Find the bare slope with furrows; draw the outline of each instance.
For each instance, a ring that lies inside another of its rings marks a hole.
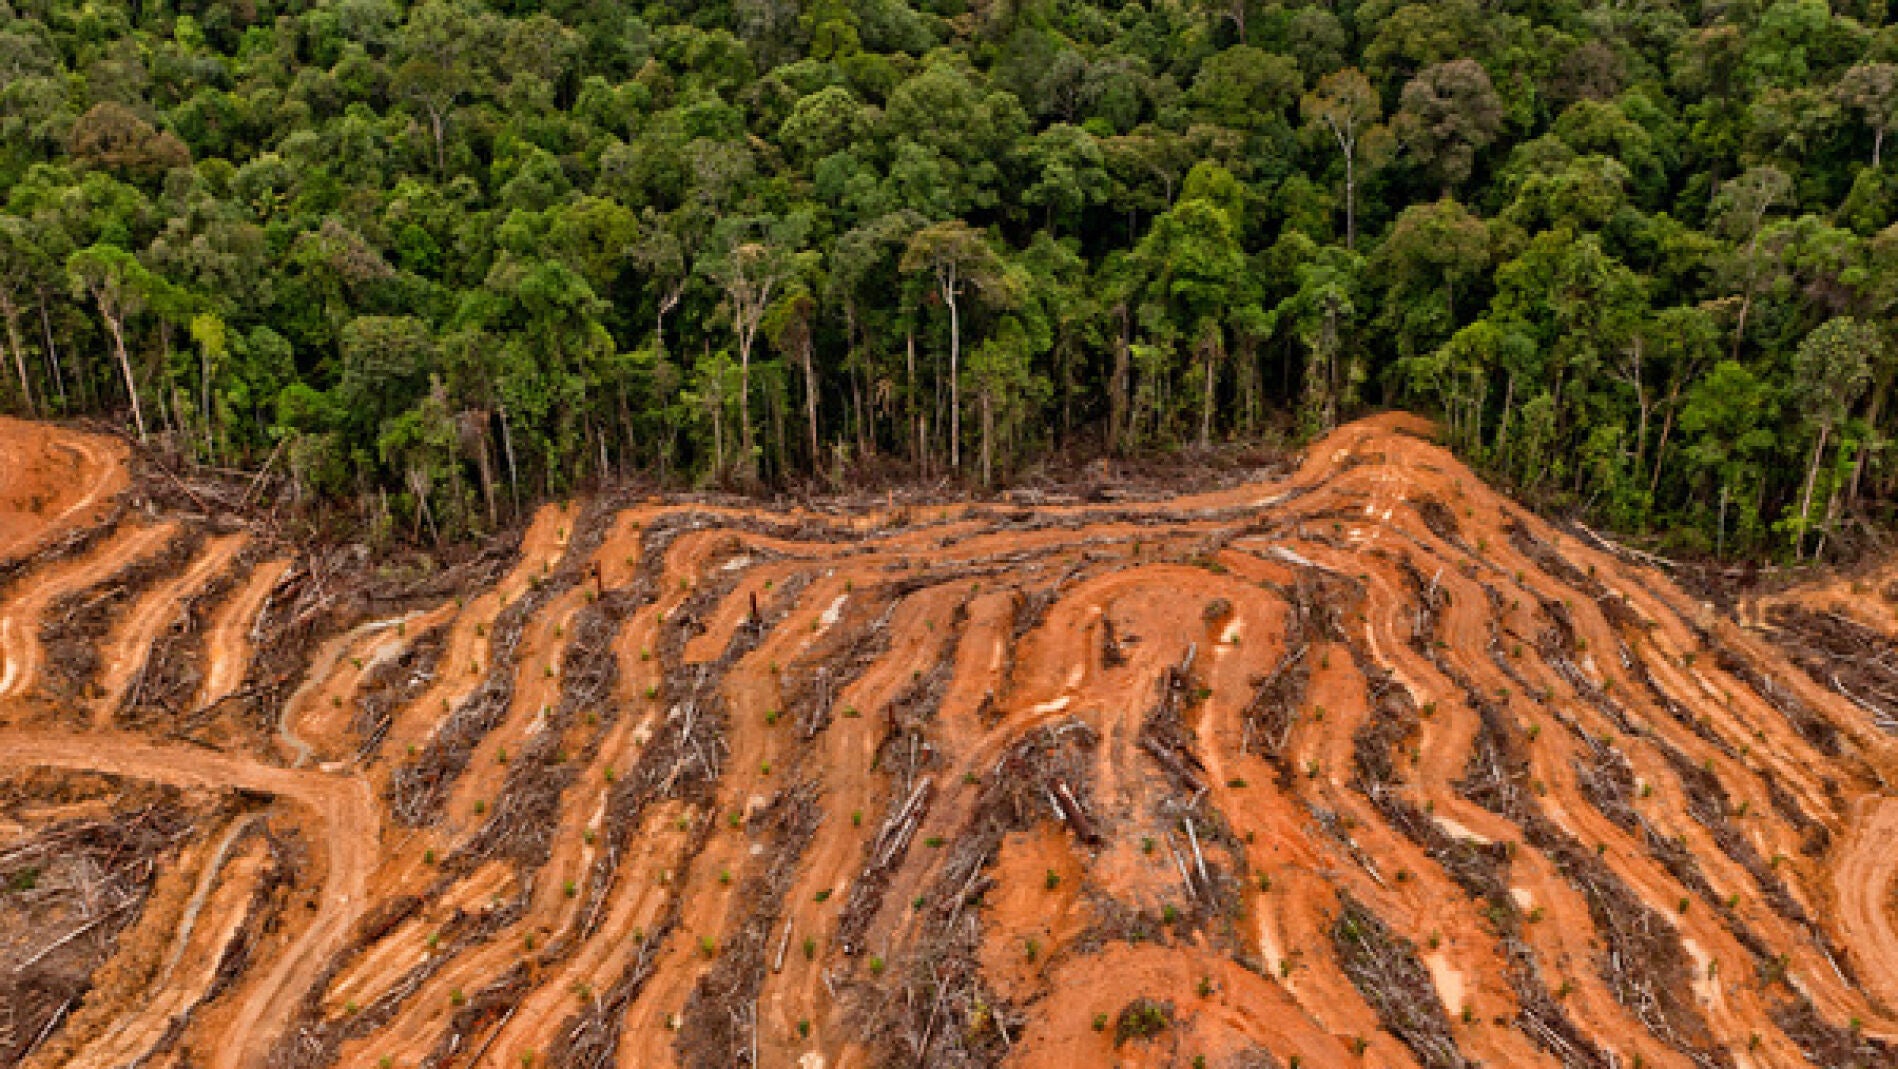
[[[158,551],[128,563],[95,586],[71,592],[49,607],[41,618],[39,640],[47,665],[40,678],[41,689],[51,700],[68,703],[91,697],[107,658],[106,633],[116,617],[124,613],[151,588],[162,586],[167,579],[182,572],[204,543],[204,532],[192,526],[177,530]]]
[[[227,558],[211,561],[201,583],[175,593],[170,617],[155,634],[126,687],[115,714],[120,723],[132,729],[162,721],[175,728],[195,711],[194,702],[206,683],[205,670],[210,661],[207,632],[214,617],[228,606],[243,590],[264,552],[255,545],[235,545]]]
[[[1256,1066],[1898,1066],[1898,738],[1898,613],[1855,612],[1833,584],[1747,608],[1763,631],[1717,615],[1608,542],[1555,529],[1491,492],[1412,423],[1388,416],[1323,437],[1291,475],[1172,500],[771,511],[734,498],[547,505],[510,542],[452,568],[394,575],[351,546],[290,553],[244,535],[199,536],[203,517],[128,518],[81,490],[56,518],[16,517],[29,547],[0,572],[0,902],[12,997],[0,997],[0,1065],[321,1066]],[[115,451],[34,440],[88,488],[121,486]]]

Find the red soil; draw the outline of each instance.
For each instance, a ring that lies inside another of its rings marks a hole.
[[[1532,517],[1486,487],[1411,420],[1385,416],[1334,431],[1289,478],[1150,504],[996,509],[966,505],[814,514],[671,503],[543,508],[499,581],[319,634],[256,753],[188,745],[93,718],[90,731],[47,732],[30,715],[43,613],[165,545],[177,521],[122,525],[93,547],[28,570],[0,601],[0,767],[110,772],[211,798],[238,788],[250,808],[180,846],[125,945],[158,948],[101,983],[29,1065],[565,1065],[1213,1065],[1885,1065],[1898,1056],[1897,749],[1864,708],[1790,663],[1768,636],[1714,612],[1632,557]],[[21,556],[103,515],[126,478],[122,452],[102,440],[0,420],[0,543]],[[185,599],[228,569],[247,536],[226,536],[130,603],[102,640],[102,708],[110,709]],[[207,610],[200,709],[237,692],[294,555],[287,546]],[[215,964],[248,937],[253,895],[270,863],[259,819],[308,846],[286,901],[225,985]],[[386,738],[365,750],[357,714],[370,687],[426,635],[441,651],[393,710]],[[1871,580],[1824,580],[1742,611],[1758,627],[1776,603],[1830,609],[1889,636],[1898,613],[1856,603]],[[51,818],[22,810],[0,823],[0,852]]]

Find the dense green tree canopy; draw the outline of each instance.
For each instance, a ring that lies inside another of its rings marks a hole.
[[[523,4],[468,0],[5,0],[0,23],[0,406],[27,414],[120,414],[131,431],[205,464],[285,463],[303,501],[347,504],[384,531],[431,539],[495,528],[540,497],[627,473],[743,487],[838,479],[878,464],[996,484],[1038,455],[1209,448],[1235,438],[1311,436],[1371,405],[1411,405],[1441,418],[1459,449],[1544,502],[1666,537],[1674,552],[1815,554],[1893,516],[1898,474],[1887,447],[1898,339],[1898,191],[1885,143],[1898,122],[1898,25],[1884,0],[1582,3],[1241,0],[845,0]]]

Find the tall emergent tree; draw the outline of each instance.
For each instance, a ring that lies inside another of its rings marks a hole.
[[[1380,122],[1383,114],[1382,103],[1375,88],[1367,77],[1354,67],[1327,74],[1303,99],[1300,107],[1307,123],[1323,131],[1337,146],[1345,167],[1346,249],[1355,249],[1357,237],[1357,190],[1359,167],[1368,169],[1382,163],[1393,145],[1389,132]]]
[[[139,387],[127,346],[127,320],[144,309],[152,283],[152,277],[132,254],[114,245],[97,244],[72,253],[67,265],[74,289],[90,297],[111,336],[113,351],[120,368],[137,432],[142,440],[147,437],[147,429],[139,396]]]
[[[961,348],[960,300],[968,284],[987,291],[1000,283],[1002,262],[981,234],[959,220],[927,226],[913,234],[900,262],[904,273],[927,272],[933,279],[936,293],[949,312],[950,363],[949,368],[950,400],[950,467],[960,468],[961,404],[960,394]]]

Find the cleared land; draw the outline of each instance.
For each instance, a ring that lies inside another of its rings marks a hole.
[[[64,430],[0,423],[0,1065],[312,1069],[319,1066],[1161,1066],[1898,1066],[1898,646],[1896,605],[1877,575],[1798,588],[1721,615],[1613,545],[1551,528],[1490,490],[1410,421],[1387,416],[1339,429],[1283,476],[1168,500],[793,511],[604,499],[544,508],[510,546],[422,580],[390,581],[350,552],[293,553],[218,519],[123,509],[124,451]]]

